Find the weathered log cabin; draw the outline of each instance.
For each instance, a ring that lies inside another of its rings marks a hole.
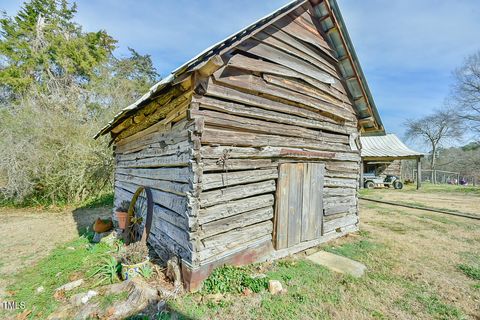
[[[383,133],[383,127],[338,7],[335,0],[297,0],[208,49],[182,66],[153,87],[140,99],[117,115],[97,136],[110,133],[116,157],[115,190],[115,204],[131,199],[138,186],[151,187],[154,201],[153,221],[149,241],[161,257],[179,256],[186,288],[194,291],[215,267],[225,264],[243,264],[282,257],[358,230],[358,208],[357,193],[360,171],[359,134]]]

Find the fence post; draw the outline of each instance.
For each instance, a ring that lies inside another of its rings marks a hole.
[[[420,189],[421,185],[421,176],[422,178],[421,169],[421,159],[419,156],[417,159],[417,190]]]

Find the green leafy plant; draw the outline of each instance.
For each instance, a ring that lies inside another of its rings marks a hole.
[[[241,293],[246,288],[248,288],[254,292],[258,293],[268,287],[268,278],[264,277],[252,277],[250,274],[248,269],[243,267],[225,266],[216,269],[204,283],[203,290],[206,293]]]
[[[460,270],[467,276],[472,279],[476,280],[480,280],[480,267],[476,267],[469,265],[463,264],[461,264],[456,267]]]
[[[150,264],[147,264],[141,268],[140,271],[141,276],[146,279],[150,279],[153,276],[154,270],[151,266]]]
[[[95,270],[92,275],[98,278],[100,280],[93,286],[97,286],[106,283],[115,283],[118,279],[118,274],[120,271],[121,266],[115,258],[111,256],[107,256],[109,257],[104,257],[103,262],[100,267]]]

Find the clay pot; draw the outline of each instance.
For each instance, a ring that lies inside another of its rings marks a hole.
[[[127,217],[128,219],[128,213],[126,212],[122,212],[118,211],[117,210],[116,215],[118,222],[118,227],[121,229],[125,229],[126,227]]]
[[[95,221],[95,222],[93,229],[96,233],[102,233],[110,231],[112,228],[113,230],[113,223],[111,219],[107,220],[103,220],[99,218]]]

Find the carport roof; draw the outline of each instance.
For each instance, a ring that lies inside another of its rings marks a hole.
[[[362,147],[361,152],[361,158],[381,158],[402,159],[422,157],[424,154],[410,149],[394,134],[385,134],[387,135],[375,136],[368,136],[360,137]]]

